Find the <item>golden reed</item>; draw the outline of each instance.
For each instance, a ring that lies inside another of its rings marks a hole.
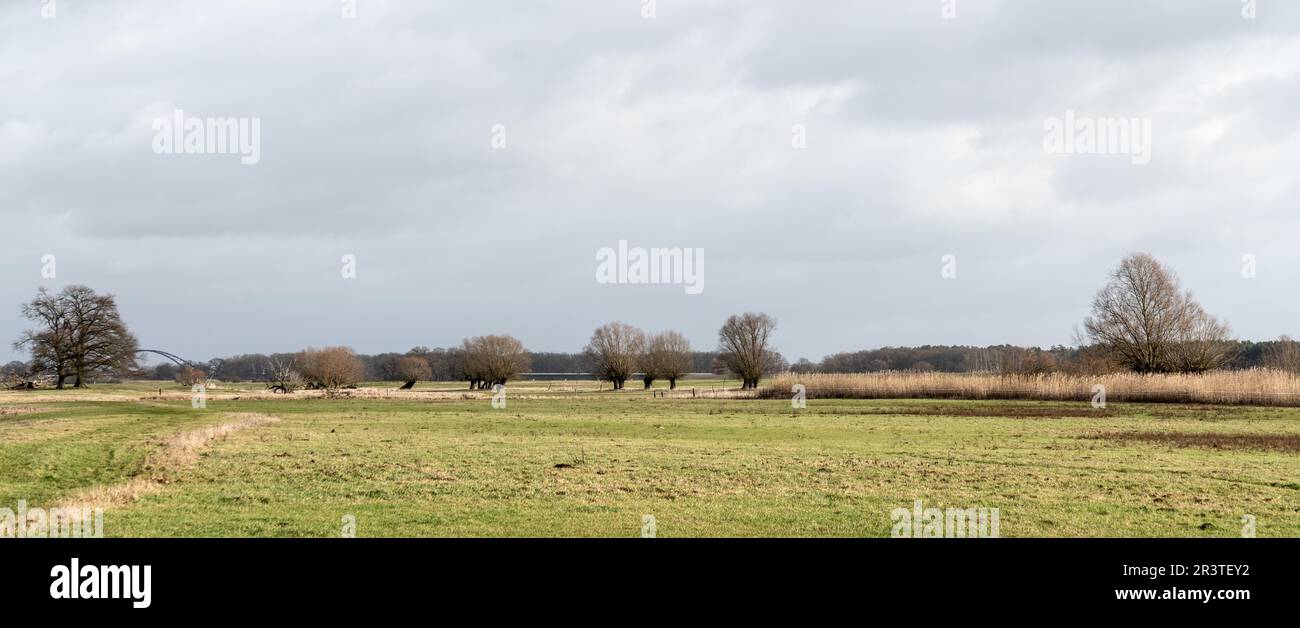
[[[1095,398],[1098,385],[1105,387],[1105,401],[1157,402],[1300,406],[1300,378],[1293,373],[1269,369],[1218,371],[1201,374],[1151,374],[1117,373],[1093,376],[1058,373],[1035,375],[1008,375],[985,373],[954,373],[889,371],[849,374],[782,374],[775,377],[760,391],[760,396],[771,398],[789,397],[796,385],[803,384],[808,398],[919,398],[1055,400],[1088,402]]]

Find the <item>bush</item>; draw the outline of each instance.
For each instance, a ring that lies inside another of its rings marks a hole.
[[[364,364],[349,347],[337,346],[321,349],[309,348],[300,353],[297,360],[302,377],[311,387],[333,391],[341,388],[354,386],[364,380],[365,372]]]
[[[191,386],[199,384],[207,382],[207,374],[202,370],[191,367],[183,367],[177,373],[175,377],[176,382],[185,386]]]

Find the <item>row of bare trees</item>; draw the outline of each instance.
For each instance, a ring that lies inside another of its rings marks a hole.
[[[648,335],[642,329],[617,321],[597,328],[583,352],[584,357],[590,366],[592,373],[602,380],[611,382],[616,390],[624,388],[625,382],[640,372],[645,388],[649,388],[658,379],[668,379],[671,388],[675,389],[677,380],[689,371],[691,363],[691,348],[688,340],[679,332],[669,331]]]
[[[583,353],[593,374],[602,380],[611,382],[616,390],[624,388],[626,381],[639,373],[645,388],[650,388],[656,380],[667,380],[671,389],[676,389],[677,380],[689,373],[692,360],[692,349],[684,334],[672,330],[651,334],[633,326],[618,321],[596,328]],[[765,314],[747,313],[730,316],[719,331],[719,365],[742,379],[744,388],[756,388],[762,375],[780,367],[780,354],[771,349],[770,336],[775,327],[775,320]]]
[[[362,382],[365,376],[364,364],[351,348],[344,346],[332,346],[323,348],[311,347],[292,355],[268,358],[267,368],[268,378],[267,386],[274,391],[288,393],[302,388],[326,390],[331,393],[343,388],[354,387]]]
[[[271,376],[270,387],[280,392],[290,392],[300,387],[334,390],[356,385],[365,378],[365,364],[351,349],[346,347],[330,347],[323,349],[310,348],[289,359],[272,359],[267,367]],[[470,389],[482,389],[505,383],[529,369],[530,360],[528,352],[520,341],[508,335],[491,335],[468,338],[453,352],[457,373],[470,383]],[[432,368],[426,359],[415,355],[408,355],[398,360],[394,372],[403,383],[401,389],[412,389],[417,382],[432,377]]]
[[[1086,318],[1077,341],[1095,359],[1140,373],[1203,372],[1222,367],[1233,357],[1229,325],[1208,312],[1181,286],[1175,274],[1147,253],[1126,256],[1093,299],[1091,315]],[[13,346],[31,353],[25,372],[10,375],[30,389],[37,378],[45,378],[61,389],[69,380],[79,388],[98,375],[126,374],[137,368],[137,342],[122,320],[113,296],[97,294],[88,287],[73,285],[54,294],[41,287],[35,299],[21,307],[23,316],[38,326],[23,333]],[[620,321],[597,328],[582,353],[593,374],[622,390],[627,380],[639,375],[646,388],[663,379],[673,388],[692,369],[692,346],[682,333],[670,330],[651,334]],[[764,375],[788,367],[770,344],[776,321],[767,314],[748,312],[728,317],[719,330],[715,372],[726,371],[740,378],[745,389],[755,389]],[[507,382],[530,369],[531,357],[519,340],[505,334],[466,338],[459,347],[440,354],[440,369],[459,375],[475,390]],[[275,358],[267,366],[273,388],[286,391],[306,387],[333,390],[358,384],[366,377],[365,363],[348,347],[309,348],[289,358]],[[1040,350],[1022,350],[998,356],[1004,371],[1029,374],[1058,370],[1054,355]],[[409,388],[434,374],[429,361],[413,352],[397,360],[392,371]],[[1300,372],[1300,345],[1284,336],[1266,358],[1269,366]],[[185,368],[177,377],[182,382],[206,380],[202,370]]]

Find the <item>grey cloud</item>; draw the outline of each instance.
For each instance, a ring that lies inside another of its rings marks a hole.
[[[1146,249],[1171,262],[1211,309],[1228,316],[1242,335],[1295,334],[1300,304],[1257,294],[1297,275],[1300,257],[1284,240],[1297,226],[1292,156],[1300,146],[1293,119],[1300,92],[1300,5],[1264,2],[1257,20],[1241,20],[1239,1],[959,2],[957,20],[941,20],[938,2],[659,2],[657,20],[640,19],[640,2],[410,2],[359,0],[360,18],[344,21],[333,2],[152,2],[59,3],[60,17],[41,21],[37,2],[10,2],[0,9],[0,219],[7,227],[0,301],[16,309],[40,284],[39,257],[58,253],[60,278],[117,293],[141,341],[198,357],[343,342],[365,352],[454,343],[469,333],[510,332],[538,350],[576,350],[595,325],[615,318],[650,327],[676,327],[707,348],[723,316],[739,310],[767,310],[781,320],[777,344],[791,358],[884,344],[959,343],[1065,344],[1107,268],[1129,250]],[[1151,116],[1156,132],[1153,163],[1139,168],[1112,156],[1044,155],[1042,121],[1069,108],[1090,116]],[[608,286],[593,281],[595,251],[621,239],[643,246],[704,247],[708,261],[705,294],[692,298],[673,286]],[[248,167],[229,155],[154,155],[149,122],[176,107],[196,116],[254,116],[262,119],[262,162]],[[1261,256],[1257,283],[1232,279],[1243,252]],[[358,255],[358,280],[338,278],[339,256]],[[959,257],[959,279],[939,279],[939,257]],[[0,336],[12,339],[23,325],[15,316],[0,318]],[[494,124],[506,125],[508,149],[491,149]],[[807,129],[807,149],[790,148],[795,123]]]

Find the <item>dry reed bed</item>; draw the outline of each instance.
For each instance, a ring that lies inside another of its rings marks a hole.
[[[795,385],[805,385],[808,398],[860,398],[1016,399],[1087,402],[1093,400],[1095,385],[1105,386],[1105,401],[1116,401],[1288,406],[1300,406],[1300,378],[1292,373],[1267,369],[1253,369],[1238,371],[1219,371],[1202,374],[1166,374],[1146,375],[1123,373],[1090,376],[1056,373],[1040,375],[1009,375],[978,373],[933,373],[888,371],[856,374],[783,374],[776,377],[759,392],[766,398],[789,398]]]

